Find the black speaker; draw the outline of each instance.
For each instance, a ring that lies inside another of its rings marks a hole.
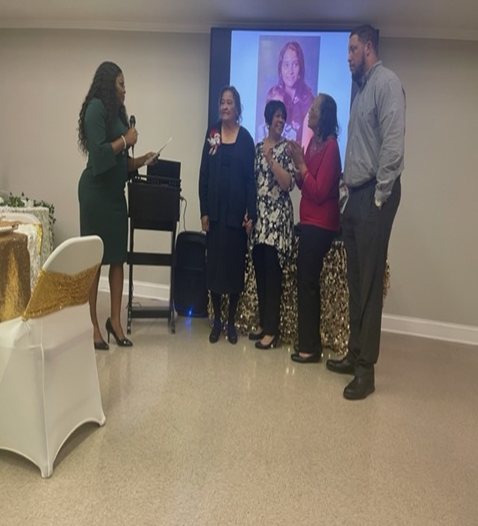
[[[176,261],[174,273],[174,301],[175,309],[179,315],[200,317],[207,315],[208,301],[208,295],[206,279],[206,234],[201,232],[184,231],[178,234],[176,241],[176,248],[175,253]]]

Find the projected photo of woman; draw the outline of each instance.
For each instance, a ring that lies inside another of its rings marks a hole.
[[[287,119],[283,135],[287,139],[295,140],[306,147],[312,136],[312,133],[307,126],[307,117],[308,111],[314,99],[314,93],[317,88],[319,39],[315,37],[308,37],[309,41],[302,39],[308,43],[307,50],[313,72],[311,76],[315,81],[313,90],[306,81],[306,65],[305,56],[302,46],[296,41],[287,41],[280,50],[276,67],[277,83],[268,89],[265,100],[282,100],[287,108]],[[265,51],[260,59],[260,69],[263,73],[262,78],[266,75],[267,68],[264,63],[269,56]],[[262,79],[262,85],[265,79],[259,78],[259,93]],[[260,140],[264,137],[256,137]]]

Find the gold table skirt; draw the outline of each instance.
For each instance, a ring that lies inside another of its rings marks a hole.
[[[340,355],[346,355],[349,335],[349,318],[346,256],[344,244],[341,238],[336,238],[325,258],[320,280],[321,284],[321,333],[322,345]],[[293,344],[298,341],[297,300],[297,271],[296,264],[298,253],[298,239],[296,235],[292,256],[288,264],[283,270],[281,303],[280,312],[280,333],[281,341],[286,344]],[[239,301],[236,319],[236,326],[244,336],[258,327],[259,317],[257,292],[251,252],[247,254],[245,281],[245,287]],[[223,296],[221,305],[222,319],[227,321],[228,303],[228,296]],[[384,298],[387,292],[389,284],[389,269],[388,262],[384,279]],[[209,300],[209,318],[213,319],[212,304]]]
[[[30,255],[28,249],[28,239],[26,235],[17,233],[11,233],[4,235],[0,235],[0,321],[5,321],[20,316],[23,312],[29,300],[31,292],[30,283]]]

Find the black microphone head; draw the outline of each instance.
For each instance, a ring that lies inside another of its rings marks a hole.
[[[131,115],[130,118],[129,122],[130,126],[131,127],[135,127],[136,123],[136,120],[134,115]]]

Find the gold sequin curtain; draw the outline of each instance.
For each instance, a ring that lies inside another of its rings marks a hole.
[[[339,355],[346,355],[349,333],[348,308],[348,288],[346,276],[346,257],[344,245],[342,239],[337,237],[325,258],[321,278],[321,332],[322,344]],[[298,341],[297,310],[297,271],[296,264],[298,252],[298,236],[295,236],[293,254],[289,263],[283,271],[280,324],[282,343],[293,344]],[[247,255],[245,281],[245,286],[240,298],[236,318],[236,326],[244,336],[257,328],[259,318],[257,294],[253,263],[250,250]],[[228,297],[223,295],[221,303],[222,319],[227,321],[228,303]],[[388,290],[390,278],[388,262],[384,279],[384,298]],[[213,319],[212,301],[209,301],[209,319]]]

